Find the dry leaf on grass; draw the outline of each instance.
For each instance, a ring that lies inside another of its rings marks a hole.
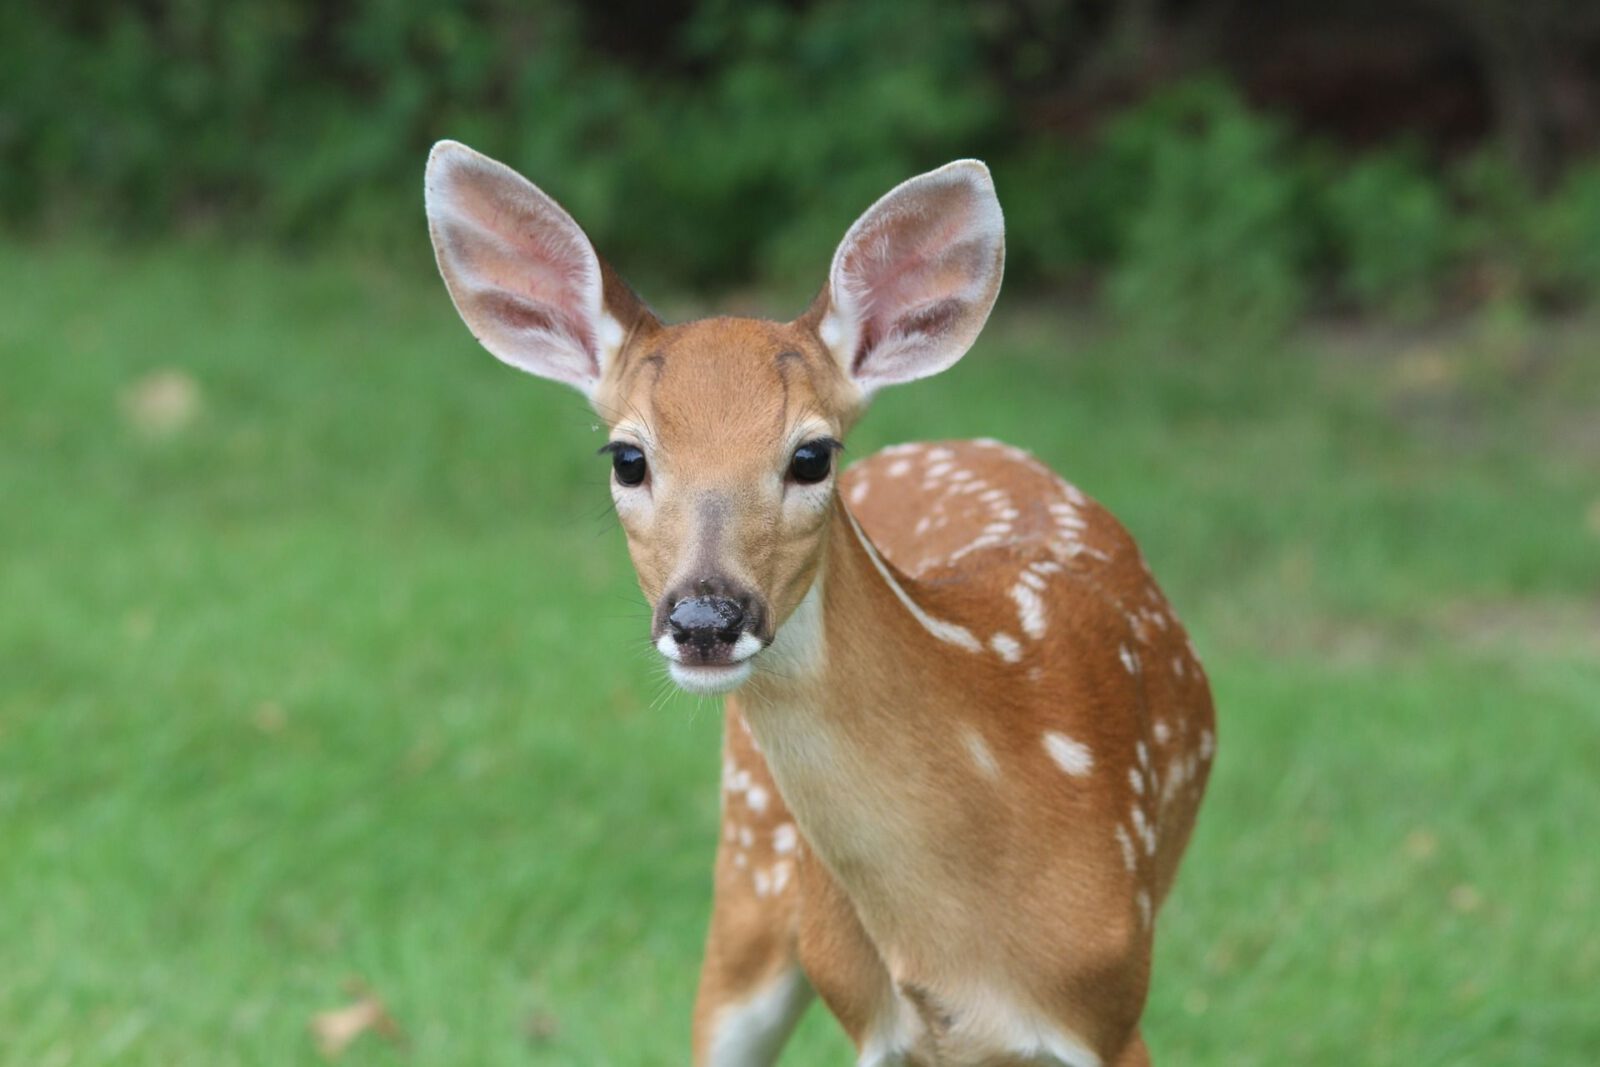
[[[199,414],[201,406],[201,392],[198,384],[192,376],[180,370],[164,369],[147,374],[131,384],[122,392],[121,405],[126,419],[139,432],[152,437],[169,437],[188,427]]]
[[[524,1023],[524,1032],[530,1044],[539,1045],[552,1041],[557,1037],[560,1031],[559,1023],[555,1016],[545,1011],[536,1009],[527,1016]]]
[[[355,1041],[369,1030],[394,1043],[402,1040],[402,1032],[380,998],[356,985],[351,991],[360,994],[359,999],[344,1007],[316,1014],[310,1022],[309,1026],[320,1054],[328,1060],[336,1060]]]

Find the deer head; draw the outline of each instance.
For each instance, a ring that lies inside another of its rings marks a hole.
[[[508,365],[581,389],[608,427],[612,493],[642,590],[653,607],[651,638],[679,685],[694,692],[724,692],[740,685],[815,584],[835,502],[834,479],[841,442],[877,388],[930,375],[955,364],[977,338],[998,293],[1004,260],[1003,219],[988,171],[980,161],[961,160],[906,181],[883,196],[850,227],[835,253],[826,284],[809,309],[791,322],[725,317],[667,325],[649,310],[605,263],[567,211],[513,169],[448,140],[433,148],[426,173],[426,208],[439,267],[459,314],[483,346]]]

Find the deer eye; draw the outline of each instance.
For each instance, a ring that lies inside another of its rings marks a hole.
[[[617,483],[625,487],[636,487],[644,481],[647,473],[647,465],[643,452],[638,447],[622,442],[612,442],[602,449],[611,453],[613,470]]]
[[[789,467],[789,476],[797,482],[804,484],[814,484],[826,479],[831,470],[833,454],[838,446],[837,442],[830,439],[821,439],[802,444],[794,452]]]

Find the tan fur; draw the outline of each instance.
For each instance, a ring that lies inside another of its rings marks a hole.
[[[1156,912],[1170,889],[1209,773],[1215,742],[1210,690],[1188,640],[1127,533],[1110,514],[1023,452],[992,441],[896,446],[813,485],[785,475],[799,445],[845,437],[874,389],[936,373],[963,356],[994,304],[1004,260],[1003,216],[983,164],[961,160],[896,186],[850,227],[819,299],[794,323],[725,318],[663,326],[596,254],[566,211],[511,169],[447,141],[430,155],[426,203],[441,272],[464,321],[502,361],[582,389],[607,421],[618,452],[647,459],[645,480],[612,489],[662,655],[682,658],[694,621],[671,617],[674,606],[719,601],[739,634],[720,633],[722,663],[674,678],[726,692],[722,821],[711,924],[694,1019],[694,1061],[704,1067],[770,1065],[813,987],[860,1049],[862,1064],[961,1067],[1033,1063],[1136,1067],[1150,1062],[1138,1028],[1147,989]]]
[[[712,562],[767,596],[775,619],[786,618],[811,584],[826,523],[826,510],[785,509],[782,479],[800,427],[813,424],[823,434],[842,438],[855,418],[853,393],[818,340],[791,326],[749,319],[717,318],[671,327],[652,326],[639,332],[619,356],[594,402],[611,424],[645,429],[650,447],[653,505],[642,519],[622,505],[618,508],[644,595],[654,604],[672,582],[694,577],[697,563]],[[703,509],[716,500],[722,504],[713,544],[707,544]]]
[[[724,750],[731,778],[716,869],[715,905],[695,1019],[698,1063],[721,1011],[750,997],[796,960],[857,1044],[899,1002],[924,1021],[918,1063],[1001,1063],[982,1041],[966,1050],[951,1033],[997,989],[1112,1063],[1139,1057],[1135,1029],[1148,982],[1151,935],[1137,896],[1148,892],[1152,914],[1170,887],[1209,769],[1213,710],[1202,670],[1130,538],[1112,517],[1017,449],[957,441],[877,454],[855,465],[838,483],[839,500],[817,520],[786,521],[775,482],[800,419],[819,420],[842,437],[856,416],[851,390],[805,327],[722,319],[653,330],[628,347],[600,397],[603,412],[647,426],[662,487],[651,524],[625,524],[644,593],[654,601],[695,552],[691,499],[718,492],[734,502],[718,558],[770,599],[781,622],[821,574],[825,660],[814,677],[761,672],[730,700]],[[888,590],[845,517],[849,499],[855,517],[917,605],[984,641],[981,653],[936,641]],[[1037,579],[1046,628],[1039,639],[1026,634],[1011,591],[1031,563],[1051,571]],[[1063,772],[1041,744],[1047,729],[1086,747],[1094,768],[1082,778]],[[791,854],[774,852],[773,832],[793,824],[800,842]],[[967,747],[970,732],[980,737],[999,773],[987,773]],[[997,632],[1016,640],[1017,662],[1009,662],[987,644]],[[1003,537],[969,550],[1001,516],[1015,512]],[[1155,853],[1151,856],[1131,814],[1142,808]],[[1135,871],[1126,870],[1118,825],[1136,850]],[[752,786],[766,798],[760,813],[746,802]],[[1134,768],[1146,778],[1141,797],[1128,779]]]

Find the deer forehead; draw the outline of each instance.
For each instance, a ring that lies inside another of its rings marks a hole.
[[[815,336],[797,326],[753,319],[717,318],[664,327],[631,342],[617,360],[595,402],[616,435],[637,437],[650,455],[652,469],[666,473],[676,482],[706,486],[781,473],[781,461],[794,446],[814,436],[842,434],[852,418],[854,396],[837,365]]]

